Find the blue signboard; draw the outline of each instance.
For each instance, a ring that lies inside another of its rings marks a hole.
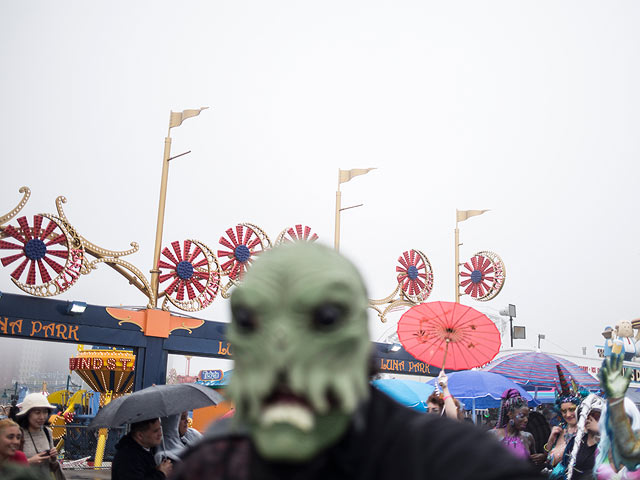
[[[217,381],[223,378],[223,374],[222,370],[217,369],[215,370],[201,370],[198,375],[198,378],[203,381]]]

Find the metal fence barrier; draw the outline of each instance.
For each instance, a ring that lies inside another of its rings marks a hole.
[[[79,425],[69,424],[64,426],[65,430],[64,443],[64,450],[63,461],[70,461],[83,459],[89,457],[88,461],[93,462],[96,450],[98,439],[98,430],[91,430],[85,425]],[[103,460],[105,462],[111,462],[115,454],[115,446],[120,439],[126,434],[126,426],[109,429]]]

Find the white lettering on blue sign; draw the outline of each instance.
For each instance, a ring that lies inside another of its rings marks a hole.
[[[217,369],[219,370],[202,370],[199,375],[200,379],[204,381],[216,381],[222,379],[223,375],[223,374],[222,370]]]

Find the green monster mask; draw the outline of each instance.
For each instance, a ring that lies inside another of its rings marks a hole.
[[[234,352],[234,374],[229,389],[229,394],[236,407],[236,419],[246,425],[260,455],[268,460],[290,462],[306,461],[338,440],[345,431],[358,404],[368,397],[368,361],[370,353],[366,310],[368,302],[363,281],[354,266],[332,249],[304,242],[295,242],[263,253],[247,273],[241,285],[234,291],[231,299],[232,319],[227,335]]]

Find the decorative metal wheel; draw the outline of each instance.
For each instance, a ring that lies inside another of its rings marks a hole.
[[[226,256],[226,260],[221,265],[223,275],[228,275],[231,280],[240,280],[253,261],[254,257],[271,246],[269,239],[263,231],[254,225],[246,223],[242,223],[226,230],[226,236],[222,236],[219,241],[220,245],[230,250],[218,250],[218,257],[222,259]]]
[[[195,240],[184,240],[181,247],[179,240],[171,243],[171,249],[165,247],[161,252],[165,260],[161,259],[157,265],[160,270],[159,283],[170,282],[163,292],[165,296],[164,309],[167,301],[179,308],[186,311],[198,311],[210,305],[217,296],[220,285],[220,269],[216,258],[212,251],[204,244]],[[168,270],[164,274],[163,270]]]
[[[433,272],[428,258],[421,251],[412,249],[404,252],[398,259],[399,265],[396,266],[397,280],[404,296],[414,303],[422,302],[428,298],[433,288]]]
[[[311,227],[298,224],[293,227],[288,228],[283,230],[278,236],[275,242],[275,246],[285,242],[298,241],[306,241],[313,242],[318,239],[318,235],[312,232]]]
[[[5,267],[19,260],[16,267],[10,275],[14,283],[25,292],[38,296],[50,296],[58,294],[70,288],[77,280],[81,272],[84,252],[80,240],[72,229],[68,228],[63,221],[49,215],[34,215],[32,226],[24,216],[17,219],[19,229],[11,225],[4,228],[2,232],[4,237],[8,237],[20,243],[15,243],[5,240],[0,240],[0,250],[19,250],[19,252],[2,258],[1,263]],[[25,281],[21,281],[24,275]]]
[[[482,251],[477,253],[467,262],[463,266],[464,270],[460,272],[460,276],[464,278],[460,283],[460,287],[464,288],[464,293],[479,301],[487,301],[492,299],[498,295],[504,285],[506,277],[506,270],[504,264],[499,256],[492,252],[486,251]]]

